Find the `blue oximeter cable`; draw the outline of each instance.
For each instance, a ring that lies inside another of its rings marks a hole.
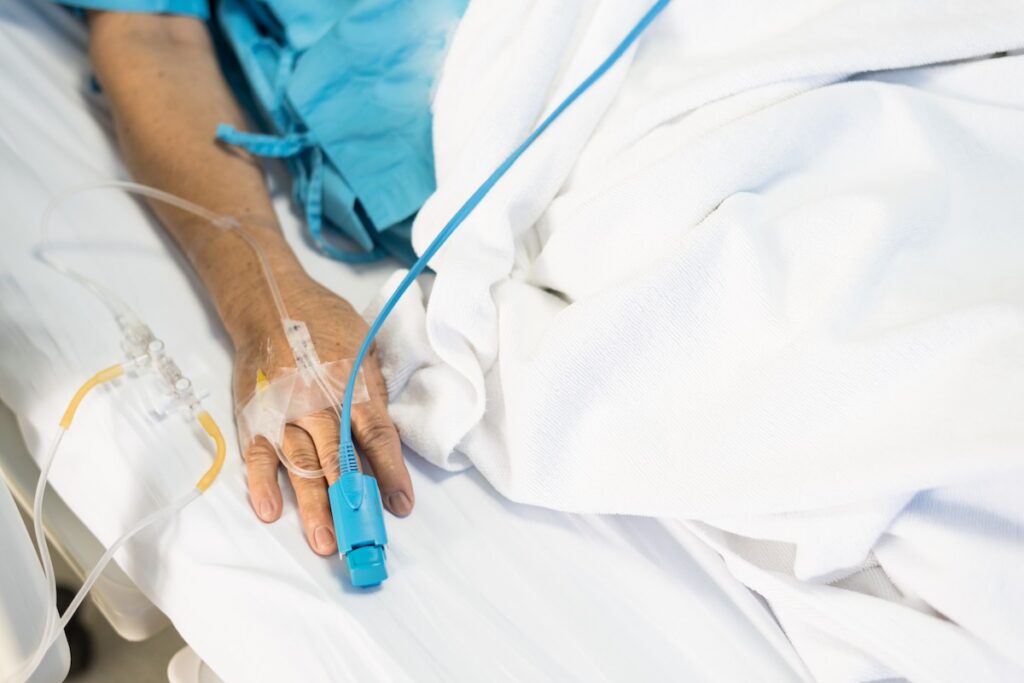
[[[377,334],[399,300],[415,280],[426,268],[431,259],[519,158],[547,129],[555,120],[614,65],[671,0],[657,0],[633,28],[600,65],[569,94],[475,191],[443,228],[415,262],[391,295],[371,325],[356,356],[348,379],[341,412],[339,457],[341,477],[329,489],[330,503],[334,517],[340,552],[346,557],[354,585],[370,586],[379,584],[387,575],[384,563],[384,547],[387,541],[384,529],[382,506],[375,478],[359,473],[358,459],[351,432],[351,397],[354,393],[357,374]]]

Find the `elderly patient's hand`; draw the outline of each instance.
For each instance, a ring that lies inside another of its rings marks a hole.
[[[328,501],[327,486],[337,478],[337,453],[339,445],[339,429],[337,413],[327,409],[303,417],[286,426],[282,446],[285,457],[302,469],[315,470],[330,462],[327,478],[304,478],[288,472],[297,500],[307,540],[315,552],[325,556],[338,550]],[[411,481],[402,456],[399,435],[387,415],[385,385],[376,361],[375,351],[371,351],[361,367],[371,400],[352,405],[352,425],[355,442],[368,459],[379,484],[384,503],[392,513],[402,517],[410,513],[414,501]],[[354,358],[367,330],[367,325],[350,304],[303,274],[279,281],[289,316],[306,324],[322,363]],[[271,381],[281,369],[294,367],[295,363],[281,329],[281,323],[273,309],[267,307],[267,313],[249,322],[237,345],[234,374],[235,401],[244,402],[253,394],[258,370],[262,370]],[[277,521],[282,512],[282,496],[277,477],[279,461],[274,449],[262,438],[245,451],[250,500],[256,514],[265,522]]]
[[[211,134],[222,121],[244,130],[245,119],[224,79],[206,22],[193,17],[125,12],[89,12],[90,58],[111,107],[124,160],[137,180],[184,197],[218,213],[245,218],[249,235],[258,241],[279,282],[291,317],[306,323],[323,362],[353,358],[367,327],[349,304],[313,282],[305,273],[280,231],[259,163],[245,153],[216,144]],[[294,365],[260,267],[250,248],[233,235],[159,201],[152,206],[198,272],[236,349],[235,398],[244,402],[252,394],[259,368],[272,379],[278,369]],[[409,514],[413,503],[412,485],[402,459],[397,433],[387,416],[384,385],[372,353],[363,367],[371,401],[353,406],[353,436],[373,467],[386,505],[397,515]],[[321,458],[336,462],[339,429],[332,411],[300,418],[286,428],[283,446],[287,457],[305,469],[318,469]],[[320,554],[329,554],[337,549],[324,479],[291,478],[309,544]],[[282,514],[282,495],[277,483],[278,459],[265,443],[246,452],[250,499],[259,518],[271,523]]]

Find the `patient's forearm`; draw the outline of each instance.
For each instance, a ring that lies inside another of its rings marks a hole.
[[[90,53],[94,68],[112,106],[120,146],[129,169],[138,180],[186,198],[220,213],[269,221],[274,228],[246,231],[261,241],[289,311],[306,324],[319,357],[326,363],[352,358],[359,349],[368,326],[350,304],[309,279],[279,232],[261,171],[251,157],[220,147],[214,140],[216,125],[223,122],[242,127],[242,115],[221,75],[205,25],[195,19],[111,13],[90,16]],[[191,260],[212,296],[235,346],[234,393],[238,409],[254,394],[257,380],[295,362],[255,255],[240,235],[219,229],[178,210],[154,202],[154,210]],[[308,543],[319,555],[332,555],[338,551],[326,485],[336,475],[340,426],[330,409],[290,419],[281,432],[280,451],[292,462],[309,470],[324,466],[326,479],[289,474]],[[371,399],[353,408],[352,431],[372,468],[389,508],[398,515],[410,514],[414,498],[398,435],[388,416],[386,386],[372,352],[362,367]],[[250,500],[255,512],[267,523],[280,517],[283,501],[278,480],[278,450],[261,440],[243,443]]]
[[[251,157],[215,143],[214,132],[218,123],[226,122],[241,128],[245,120],[220,71],[206,26],[194,18],[102,12],[90,14],[90,56],[95,72],[112,107],[118,140],[127,166],[136,180],[188,199],[217,212],[242,217],[255,217],[273,229],[249,231],[261,242],[282,289],[306,277],[279,230],[260,168]],[[252,293],[266,287],[255,257],[242,239],[163,203],[153,202],[153,210],[190,259],[212,296],[229,334],[238,343],[268,312],[261,309],[267,297],[252,297]]]

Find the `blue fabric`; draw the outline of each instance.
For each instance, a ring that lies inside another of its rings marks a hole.
[[[431,133],[430,94],[451,35],[469,0],[226,0],[218,5],[217,19],[250,84],[262,119],[281,141],[293,142],[302,135],[302,148],[268,146],[266,138],[248,138],[222,128],[218,138],[260,154],[269,149],[277,157],[284,148],[293,150],[285,159],[296,179],[294,195],[305,207],[312,241],[322,253],[344,261],[364,261],[386,250],[407,263],[414,257],[408,238],[411,218],[435,188]],[[364,252],[359,255],[338,250],[321,236],[321,225],[338,228]]]
[[[347,10],[322,38],[299,58],[287,88],[288,100],[307,129],[316,137],[331,163],[342,172],[374,226],[390,227],[413,215],[435,188],[431,133],[430,95],[450,33],[465,7],[465,0],[363,0],[348,4]]]
[[[267,137],[241,134],[223,125],[218,131],[218,138],[229,144],[237,144],[257,154],[283,157],[293,176],[293,195],[296,202],[304,207],[310,237],[320,252],[342,261],[359,262],[380,257],[371,232],[356,215],[357,197],[335,168],[324,164],[322,153],[313,154],[310,149],[318,144],[307,134],[285,99],[287,83],[295,62],[296,52],[284,40],[285,32],[265,4],[255,4],[241,0],[227,0],[218,6],[218,22],[250,85],[258,116],[268,129],[275,131],[279,141],[293,141],[300,135],[305,144],[293,148],[289,154],[276,153],[289,147],[267,148]],[[339,229],[358,246],[360,252],[350,253],[337,249],[322,235],[323,223]]]
[[[157,13],[194,16],[205,20],[209,18],[209,8],[207,0],[61,0],[61,4],[81,9],[85,9],[128,12]]]
[[[377,258],[385,251],[408,263],[415,259],[409,239],[412,218],[435,188],[431,132],[430,97],[451,35],[469,0],[224,0],[216,4],[215,33],[237,61],[242,78],[228,80],[247,84],[243,98],[268,134],[245,134],[223,125],[217,132],[218,139],[262,155],[282,158],[293,177],[293,198],[304,207],[311,241],[323,253],[339,260],[360,262]],[[171,13],[207,17],[207,0],[69,0],[66,4],[98,9]],[[358,252],[343,251],[327,239],[332,231],[340,231],[356,245]]]
[[[312,46],[338,21],[347,5],[351,4],[351,0],[250,0],[246,2],[252,12],[252,5],[261,5],[279,28],[277,38],[295,51],[302,51]]]

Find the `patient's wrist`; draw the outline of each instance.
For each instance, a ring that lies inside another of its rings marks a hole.
[[[191,258],[213,299],[221,319],[235,346],[251,343],[253,336],[266,336],[268,330],[280,329],[279,317],[260,257],[247,240],[234,231],[222,231],[207,239]],[[241,228],[249,239],[259,245],[266,263],[283,296],[289,298],[309,285],[311,281],[278,229],[248,224]]]

